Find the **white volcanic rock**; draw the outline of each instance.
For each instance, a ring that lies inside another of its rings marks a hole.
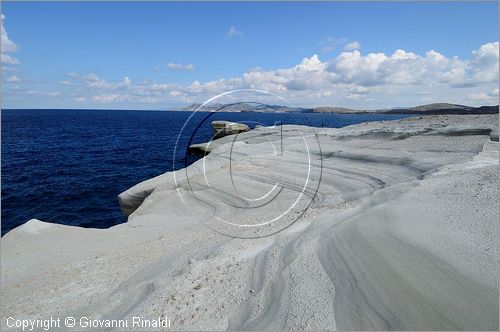
[[[227,138],[224,142],[231,142],[235,140],[235,135],[250,131],[250,129],[246,124],[237,123],[226,121],[214,121],[210,124],[212,125],[214,139],[219,139],[224,137],[231,136],[231,138]],[[222,142],[216,141],[212,141],[210,142],[193,144],[188,147],[189,153],[192,153],[204,155],[208,153]]]
[[[498,115],[475,116],[433,116],[364,124],[335,129],[292,126],[265,127],[212,141],[207,147],[211,153],[187,168],[140,183],[119,195],[121,208],[129,215],[128,222],[106,230],[88,229],[31,221],[2,237],[1,315],[27,318],[70,315],[112,319],[139,316],[151,319],[168,316],[175,330],[265,329],[354,330],[498,330],[498,211],[499,183],[498,143],[490,140],[490,132],[497,127]]]
[[[244,132],[250,131],[250,129],[246,124],[238,123],[227,121],[213,121],[211,124],[213,129],[214,135],[217,139],[218,138],[230,135],[238,134]]]

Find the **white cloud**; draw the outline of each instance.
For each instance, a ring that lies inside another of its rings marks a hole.
[[[487,94],[483,92],[479,92],[481,93],[477,93],[471,94],[468,96],[470,100],[477,101],[484,101],[490,99],[490,96]]]
[[[8,36],[8,34],[4,26],[4,21],[5,17],[2,13],[1,16],[1,53],[0,55],[1,59],[1,63],[11,65],[20,64],[18,59],[5,53],[10,53],[18,51],[18,47]]]
[[[16,71],[16,68],[14,67],[6,66],[2,66],[1,69],[2,72],[12,72]]]
[[[52,97],[56,97],[61,95],[61,92],[59,91],[48,91],[32,90],[28,90],[27,89],[26,94],[31,95],[41,96]]]
[[[5,78],[6,83],[7,82],[20,82],[21,80],[18,76],[14,75],[12,75]]]
[[[195,69],[195,67],[193,64],[189,64],[175,63],[170,62],[164,66],[168,69],[176,70],[191,71]]]
[[[469,94],[468,97],[470,100],[477,101],[485,101],[498,100],[499,94],[499,90],[500,89],[496,88],[488,92],[482,92]]]
[[[235,27],[236,26],[231,26],[227,32],[227,35],[230,37],[238,37],[243,35],[244,34]]]
[[[361,44],[357,41],[353,41],[345,45],[343,49],[347,51],[357,50],[361,49]]]
[[[100,94],[102,95],[97,95],[92,97],[92,100],[101,103],[109,103],[117,101],[123,100],[123,96],[119,94]]]
[[[1,16],[1,47],[4,52],[13,52],[17,51],[18,47],[13,41],[9,39],[7,32],[5,29],[3,22],[4,22],[5,17],[2,13]]]
[[[349,39],[345,38],[339,38],[327,37],[327,38],[320,42],[319,44],[321,47],[323,52],[327,53],[332,51],[338,48],[342,45],[345,45],[341,48],[345,51],[350,51],[357,50],[361,49],[361,43],[357,41],[349,41]]]
[[[90,73],[85,75],[81,75],[77,73],[67,73],[66,76],[70,78],[78,81],[83,83],[86,87],[90,88],[94,88],[100,90],[115,90],[131,86],[132,82],[129,78],[125,76],[121,82],[110,82],[106,81],[98,76],[98,75],[94,73]],[[67,81],[59,81],[58,83],[62,85],[69,85],[73,82],[65,80]]]
[[[295,66],[270,70],[254,68],[239,76],[203,82],[197,80],[190,84],[154,83],[145,81],[135,82],[126,77],[121,81],[106,81],[94,73],[84,75],[73,73],[66,74],[75,88],[75,93],[80,89],[85,92],[78,95],[97,103],[157,103],[165,105],[175,102],[200,102],[220,93],[237,89],[258,89],[275,93],[304,106],[327,105],[337,105],[353,107],[386,107],[416,105],[423,102],[443,102],[489,104],[496,104],[498,100],[498,42],[483,45],[473,52],[470,59],[461,59],[457,57],[447,57],[432,49],[422,55],[400,49],[391,54],[379,53],[362,54],[359,50],[346,51],[328,60],[321,60],[317,54],[305,58]]]
[[[127,86],[127,87],[131,85],[131,81],[128,77],[124,77],[123,82],[119,84],[122,84],[123,86]]]
[[[182,95],[182,92],[173,90],[174,91],[170,91],[169,94],[172,97],[176,97]]]
[[[347,42],[349,40],[345,38],[339,38],[327,37],[326,39],[320,42],[320,46],[322,47],[322,51],[325,52],[330,52],[336,49],[339,45]]]
[[[1,63],[9,65],[14,65],[19,64],[19,60],[16,58],[10,56],[10,55],[3,53],[1,53]]]
[[[489,43],[483,45],[477,50],[473,52],[473,58],[468,69],[470,72],[471,79],[478,81],[490,81],[498,78],[499,66],[499,42]]]
[[[371,53],[364,55],[358,50],[343,52],[329,61],[321,61],[317,55],[306,58],[299,64],[290,68],[271,70],[254,70],[237,77],[212,81],[203,83],[196,81],[183,89],[177,89],[189,95],[211,95],[234,89],[262,89],[304,102],[311,99],[331,96],[331,100],[353,99],[371,95],[384,96],[385,103],[394,94],[405,98],[421,100],[422,95],[434,96],[436,100],[442,100],[452,96],[456,100],[465,98],[463,92],[457,91],[456,88],[466,86],[470,88],[484,85],[493,86],[498,85],[498,42],[483,45],[477,50],[473,52],[471,60],[463,60],[456,57],[448,58],[433,50],[421,55],[399,49],[389,56],[383,53]]]

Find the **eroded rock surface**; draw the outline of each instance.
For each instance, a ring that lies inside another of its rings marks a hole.
[[[489,139],[498,126],[498,115],[478,116],[431,116],[386,122],[368,123],[337,129],[284,126],[282,134],[275,128],[263,127],[239,134],[237,139],[226,137],[210,142],[210,154],[183,170],[164,174],[136,185],[118,196],[122,209],[129,215],[128,223],[101,230],[64,226],[33,220],[15,229],[2,238],[1,315],[28,318],[69,315],[116,319],[137,316],[155,319],[162,315],[171,318],[173,329],[205,330],[210,329],[408,330],[498,330],[498,232],[499,162],[498,143]],[[270,224],[258,225],[281,215]]]

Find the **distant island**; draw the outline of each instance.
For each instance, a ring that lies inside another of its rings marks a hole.
[[[360,110],[341,107],[337,107],[327,106],[311,108],[295,107],[280,105],[270,105],[246,103],[222,104],[219,103],[202,106],[204,111],[235,112],[267,112],[286,113],[290,112],[303,113],[337,113],[360,114],[372,113],[391,114],[420,114],[425,115],[448,114],[495,114],[499,113],[499,105],[489,106],[483,106],[477,107],[447,103],[435,103],[411,107],[399,107],[387,109],[374,109]],[[186,111],[194,111],[201,107],[202,104],[194,103],[180,110]]]

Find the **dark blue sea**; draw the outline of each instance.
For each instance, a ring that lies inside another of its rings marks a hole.
[[[185,155],[188,142],[195,143],[208,141],[212,135],[210,122],[214,120],[226,120],[238,122],[251,121],[250,128],[256,123],[272,126],[276,123],[314,125],[312,126],[339,127],[369,121],[389,120],[408,117],[408,115],[333,114],[269,113],[196,113],[181,134],[182,128],[191,112],[153,111],[95,110],[1,110],[1,235],[33,218],[56,223],[86,227],[105,228],[127,221],[120,211],[117,195],[137,183],[173,169],[173,151],[178,135],[181,133],[175,169],[185,166]],[[188,164],[194,162],[197,157],[191,155],[187,160]]]

